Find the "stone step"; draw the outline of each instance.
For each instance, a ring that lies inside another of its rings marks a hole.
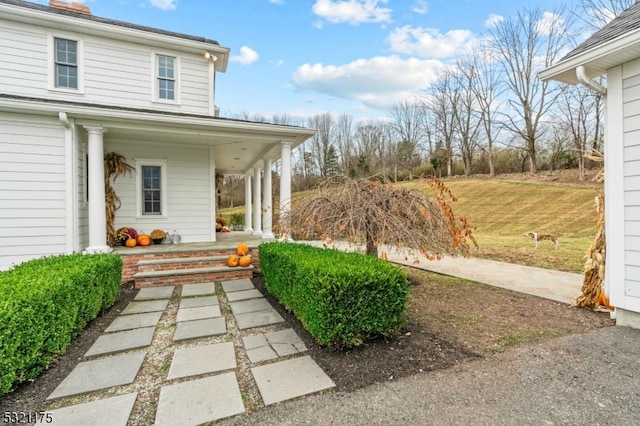
[[[144,259],[137,262],[138,273],[158,271],[201,268],[206,268],[226,266],[229,255],[221,255],[217,256],[185,257],[154,259]]]
[[[254,267],[251,265],[247,267],[239,267],[220,266],[216,267],[194,268],[156,271],[142,272],[137,273],[132,277],[135,281],[135,287],[140,288],[156,286],[173,285],[181,285],[195,283],[251,278],[253,275]]]

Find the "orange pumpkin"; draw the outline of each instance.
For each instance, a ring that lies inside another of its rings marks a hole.
[[[240,267],[246,267],[250,265],[251,265],[252,260],[250,256],[243,256],[241,257],[240,257],[238,262]]]
[[[238,265],[240,257],[236,255],[230,255],[227,262],[228,266],[233,267],[239,266]]]
[[[249,248],[247,244],[245,243],[240,243],[237,247],[236,252],[238,256],[245,256],[249,254]]]
[[[147,246],[151,244],[151,239],[149,235],[144,234],[140,234],[137,239],[137,244],[141,246]]]
[[[128,239],[127,239],[125,243],[126,247],[135,247],[137,244],[136,239],[130,238]]]

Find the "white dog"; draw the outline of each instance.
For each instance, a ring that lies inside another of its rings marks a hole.
[[[528,232],[524,234],[524,236],[533,240],[535,244],[535,249],[537,249],[539,241],[547,240],[551,241],[554,245],[556,250],[558,248],[559,244],[557,237],[555,235],[547,233]]]

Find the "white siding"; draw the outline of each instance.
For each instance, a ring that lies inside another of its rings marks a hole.
[[[167,146],[156,146],[148,144],[134,144],[128,141],[111,141],[106,133],[105,150],[118,152],[126,157],[128,163],[135,167],[135,158],[167,160],[167,197],[168,205],[166,217],[140,216],[136,210],[136,175],[118,177],[113,186],[116,193],[121,200],[121,208],[116,212],[115,223],[116,229],[124,226],[133,227],[140,232],[148,233],[155,229],[161,229],[171,233],[175,229],[181,236],[183,242],[192,242],[209,241],[212,216],[210,212],[210,200],[213,195],[209,180],[209,147]]]
[[[624,225],[625,269],[624,273],[625,281],[624,295],[625,299],[624,308],[640,306],[640,61],[634,61],[623,66],[623,85],[624,161],[623,167],[624,183]]]
[[[41,256],[66,252],[65,142],[63,129],[57,119],[31,116],[27,122],[27,117],[0,112],[0,269],[7,269],[13,264]]]
[[[104,105],[209,115],[209,65],[203,55],[167,50],[158,51],[150,46],[101,38],[88,34],[51,31],[43,27],[3,21],[0,16],[0,72],[3,77],[0,81],[0,92],[22,96],[73,101]],[[82,45],[82,57],[79,62],[83,72],[82,89],[77,92],[50,90],[49,83],[51,69],[49,51],[49,37],[59,37],[79,40]],[[169,54],[179,58],[179,83],[178,87],[180,104],[154,102],[155,53]]]

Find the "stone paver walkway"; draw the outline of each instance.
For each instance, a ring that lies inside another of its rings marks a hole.
[[[258,390],[263,404],[267,405],[332,388],[335,384],[310,357],[304,355],[307,349],[300,337],[291,329],[284,328],[284,320],[248,279],[213,283],[191,284],[176,288],[172,286],[141,289],[134,299],[106,329],[87,352],[82,360],[48,397],[54,425],[93,425],[104,419],[106,424],[115,426],[127,424],[133,414],[141,392],[151,391],[136,388],[136,377],[149,360],[153,338],[159,331],[158,323],[170,324],[174,345],[170,346],[171,355],[166,367],[166,378],[159,389],[154,425],[197,425],[244,413],[246,409],[238,375],[249,376]],[[239,356],[249,360],[250,366],[238,365]],[[81,403],[73,396],[84,395]],[[229,326],[240,333],[229,333]]]

